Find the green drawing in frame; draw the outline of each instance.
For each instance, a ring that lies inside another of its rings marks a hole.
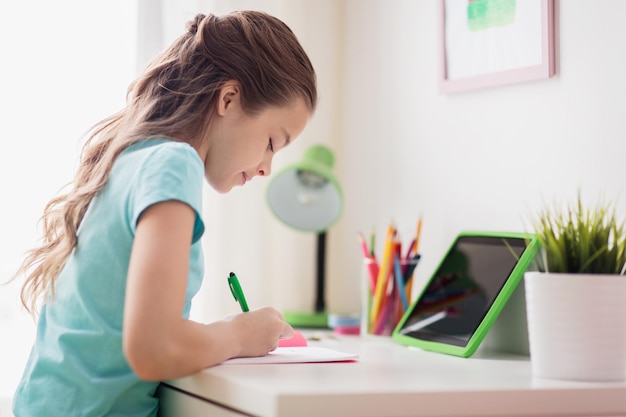
[[[511,24],[515,18],[516,0],[468,0],[467,13],[468,29],[473,32],[488,29],[494,27],[502,27]]]

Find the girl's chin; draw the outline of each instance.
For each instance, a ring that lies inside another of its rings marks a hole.
[[[207,181],[209,186],[215,191],[220,194],[225,194],[231,191],[234,187],[234,185],[230,184],[218,183]]]

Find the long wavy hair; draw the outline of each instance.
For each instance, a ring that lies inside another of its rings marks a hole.
[[[105,185],[116,157],[131,144],[154,137],[166,137],[196,146],[213,119],[219,92],[226,81],[234,80],[240,83],[243,111],[252,116],[268,107],[289,105],[299,98],[304,99],[312,113],[317,104],[316,75],[308,56],[289,27],[279,19],[260,11],[237,11],[222,16],[198,14],[187,24],[186,31],[148,65],[142,75],[132,82],[127,91],[127,104],[121,111],[97,123],[87,132],[75,178],[68,188],[68,192],[55,197],[46,205],[42,216],[43,234],[40,245],[28,251],[22,264],[13,278],[25,274],[25,281],[21,290],[21,302],[31,314],[36,315],[41,298],[53,297],[55,281],[77,242],[77,232],[88,206],[94,197]]]

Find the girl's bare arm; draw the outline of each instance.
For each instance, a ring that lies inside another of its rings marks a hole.
[[[123,326],[123,348],[129,364],[140,378],[146,380],[164,380],[183,377],[236,356],[262,356],[276,348],[279,339],[292,336],[293,330],[278,311],[272,308],[263,308],[236,315],[207,325],[182,318],[186,292],[190,250],[195,214],[192,208],[179,201],[166,201],[152,206],[145,210],[138,223],[129,266]]]

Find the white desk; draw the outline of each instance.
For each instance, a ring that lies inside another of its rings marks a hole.
[[[583,383],[532,378],[529,357],[480,352],[466,359],[404,347],[384,337],[369,336],[365,338],[332,335],[312,344],[360,354],[359,362],[341,363],[262,365],[222,365],[213,367],[192,376],[163,384],[160,390],[162,416],[210,416],[319,417],[382,416],[389,417],[432,416],[626,416],[626,383]]]

